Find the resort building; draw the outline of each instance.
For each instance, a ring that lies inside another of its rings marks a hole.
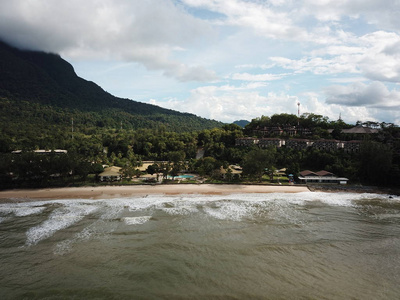
[[[343,129],[340,133],[349,134],[365,135],[370,134],[375,134],[379,132],[379,129],[376,129],[368,127],[364,127],[360,125],[359,125],[349,129]]]
[[[350,141],[347,141],[343,142],[343,148],[345,152],[359,152],[362,141],[358,140],[354,140]]]
[[[242,168],[239,166],[235,165],[231,165],[226,169],[224,169],[221,165],[220,169],[221,177],[225,179],[227,178],[227,174],[230,173],[231,173],[231,176],[236,177],[241,177],[242,172]]]
[[[101,182],[106,181],[110,182],[115,181],[120,181],[122,178],[122,176],[120,172],[121,168],[119,167],[114,166],[106,168],[105,169],[102,173],[99,174],[99,179]]]
[[[309,140],[305,139],[289,139],[285,141],[285,143],[286,147],[291,149],[302,150],[307,148],[313,145],[313,142]]]
[[[236,139],[235,144],[237,146],[243,146],[247,147],[250,146],[257,145],[262,148],[267,148],[273,146],[279,148],[284,146],[290,149],[303,150],[309,147],[313,147],[318,150],[331,152],[336,151],[342,149],[346,152],[359,152],[361,147],[362,141],[358,140],[346,141],[333,140],[333,139],[328,140],[322,139],[313,141],[306,139],[291,139],[269,138],[263,138],[245,137]]]
[[[305,171],[300,172],[300,176],[298,177],[301,183],[320,183],[341,184],[347,184],[348,180],[349,179],[345,178],[338,177],[332,173],[327,171],[323,170],[316,172],[315,172],[308,170],[303,170]]]
[[[326,151],[336,151],[340,148],[343,148],[343,143],[337,140],[328,140],[320,139],[322,140],[318,140],[313,143],[313,147],[319,150]]]
[[[235,146],[250,146],[258,144],[259,139],[258,139],[251,137],[245,137],[243,138],[237,138],[235,141]]]
[[[285,140],[284,140],[277,138],[260,138],[258,142],[259,147],[263,148],[267,148],[271,146],[274,146],[279,148],[285,145]]]
[[[286,125],[278,126],[271,126],[257,127],[253,132],[255,135],[263,137],[274,136],[286,135],[289,136],[294,136],[298,134],[301,135],[310,135],[312,134],[311,130],[299,126],[295,126],[287,124]]]
[[[47,150],[39,149],[41,150],[26,151],[27,152],[32,152],[38,154],[52,154],[50,153],[59,154],[66,154],[69,152],[66,150],[57,149],[51,150]],[[24,151],[20,150],[14,150],[16,151],[12,151],[12,154],[20,154],[24,152]]]

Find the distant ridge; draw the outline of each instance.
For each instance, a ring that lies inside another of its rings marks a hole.
[[[73,117],[77,125],[82,124],[86,126],[117,128],[123,127],[132,129],[147,128],[155,128],[162,126],[171,131],[187,131],[209,129],[222,126],[223,123],[199,117],[189,113],[183,113],[153,105],[116,97],[110,94],[94,83],[83,79],[77,76],[71,64],[64,60],[59,55],[35,51],[20,50],[0,41],[0,119],[3,124],[21,126],[25,124],[41,126],[45,122],[47,126],[60,125],[69,126],[70,121]]]
[[[233,123],[243,128],[248,124],[250,123],[249,121],[245,120],[237,120],[239,121],[234,121]]]

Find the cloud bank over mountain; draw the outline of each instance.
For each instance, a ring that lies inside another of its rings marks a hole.
[[[227,122],[277,113],[297,113],[297,103],[301,102],[301,111],[325,115],[336,120],[340,114],[345,121],[372,120],[400,123],[400,34],[400,1],[356,0],[351,1],[315,0],[253,0],[159,0],[137,1],[87,0],[83,2],[75,0],[46,1],[0,0],[0,39],[18,47],[59,53],[73,65],[79,75],[97,83],[113,94]]]

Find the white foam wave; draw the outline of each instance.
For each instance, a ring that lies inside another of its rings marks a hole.
[[[40,207],[42,206],[37,207],[27,206],[17,205],[13,205],[15,206],[4,207],[0,207],[0,214],[6,215],[11,214],[12,214],[18,217],[29,216],[29,215],[38,214],[42,212],[47,208],[45,207]]]
[[[54,254],[59,255],[64,255],[68,253],[72,250],[73,245],[79,241],[86,241],[90,239],[96,232],[96,231],[93,224],[91,224],[91,225],[83,229],[82,231],[75,234],[73,238],[61,241],[62,242],[57,243],[54,249]]]
[[[51,236],[57,231],[68,227],[80,221],[87,215],[99,209],[101,211],[100,220],[113,220],[120,219],[122,214],[127,210],[147,215],[152,215],[159,210],[172,215],[188,215],[196,213],[205,213],[209,216],[218,219],[241,220],[245,218],[256,218],[262,216],[279,220],[290,219],[288,220],[302,219],[297,215],[293,215],[292,205],[301,206],[316,202],[334,206],[359,206],[363,200],[378,200],[398,202],[400,197],[392,196],[389,200],[389,195],[374,194],[307,192],[301,193],[288,193],[209,195],[190,194],[186,195],[150,195],[146,197],[94,200],[83,200],[71,199],[17,203],[0,203],[0,223],[11,215],[22,217],[43,213],[46,209],[53,210],[47,220],[37,226],[30,228],[26,233],[27,237],[26,244],[33,245]],[[131,225],[149,221],[148,217],[137,219],[124,219],[125,223]],[[75,237],[82,240],[82,237]]]
[[[75,205],[73,206],[67,206],[60,208],[55,209],[51,214],[48,219],[41,224],[37,226],[30,228],[26,233],[27,238],[26,243],[28,246],[37,244],[39,242],[52,236],[56,232],[63,229],[67,228],[83,219],[86,216],[92,213],[98,209],[98,206],[86,205]]]
[[[238,221],[242,220],[244,218],[251,218],[259,211],[259,207],[251,204],[247,202],[229,201],[218,201],[213,203],[213,205],[204,207],[203,210],[209,215],[215,218],[220,219],[226,219]]]
[[[127,217],[123,218],[123,221],[128,225],[139,225],[143,224],[147,222],[151,219],[151,216],[142,216],[138,217]]]

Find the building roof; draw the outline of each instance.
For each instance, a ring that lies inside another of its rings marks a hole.
[[[334,176],[334,174],[330,172],[323,170],[322,170],[315,173],[319,176]]]
[[[110,176],[118,176],[122,175],[120,173],[121,168],[119,167],[114,166],[106,168],[105,169],[102,173],[101,173],[98,175],[103,177]]]
[[[325,176],[334,176],[334,174],[330,172],[323,170],[317,171],[319,172],[315,172],[308,170],[303,170],[305,171],[301,171],[300,174],[301,177],[312,176],[322,177]]]
[[[242,170],[238,169],[238,167],[234,165],[230,165],[228,168],[228,169],[224,169],[221,165],[220,170],[221,174],[226,174],[228,170],[229,168],[232,172],[232,174],[241,174],[242,172]]]
[[[369,134],[378,133],[379,131],[380,130],[371,128],[367,127],[364,127],[359,125],[349,129],[344,129],[343,128],[342,133],[355,134]]]
[[[66,150],[59,149],[49,150],[45,150],[42,149],[38,150],[29,151],[32,152],[40,154],[48,154],[52,153],[61,154],[65,154],[69,152]],[[14,154],[20,154],[24,151],[20,150],[16,150],[11,152]]]
[[[303,170],[305,171],[301,171],[300,174],[302,177],[309,176],[318,176],[315,172],[308,170]]]

